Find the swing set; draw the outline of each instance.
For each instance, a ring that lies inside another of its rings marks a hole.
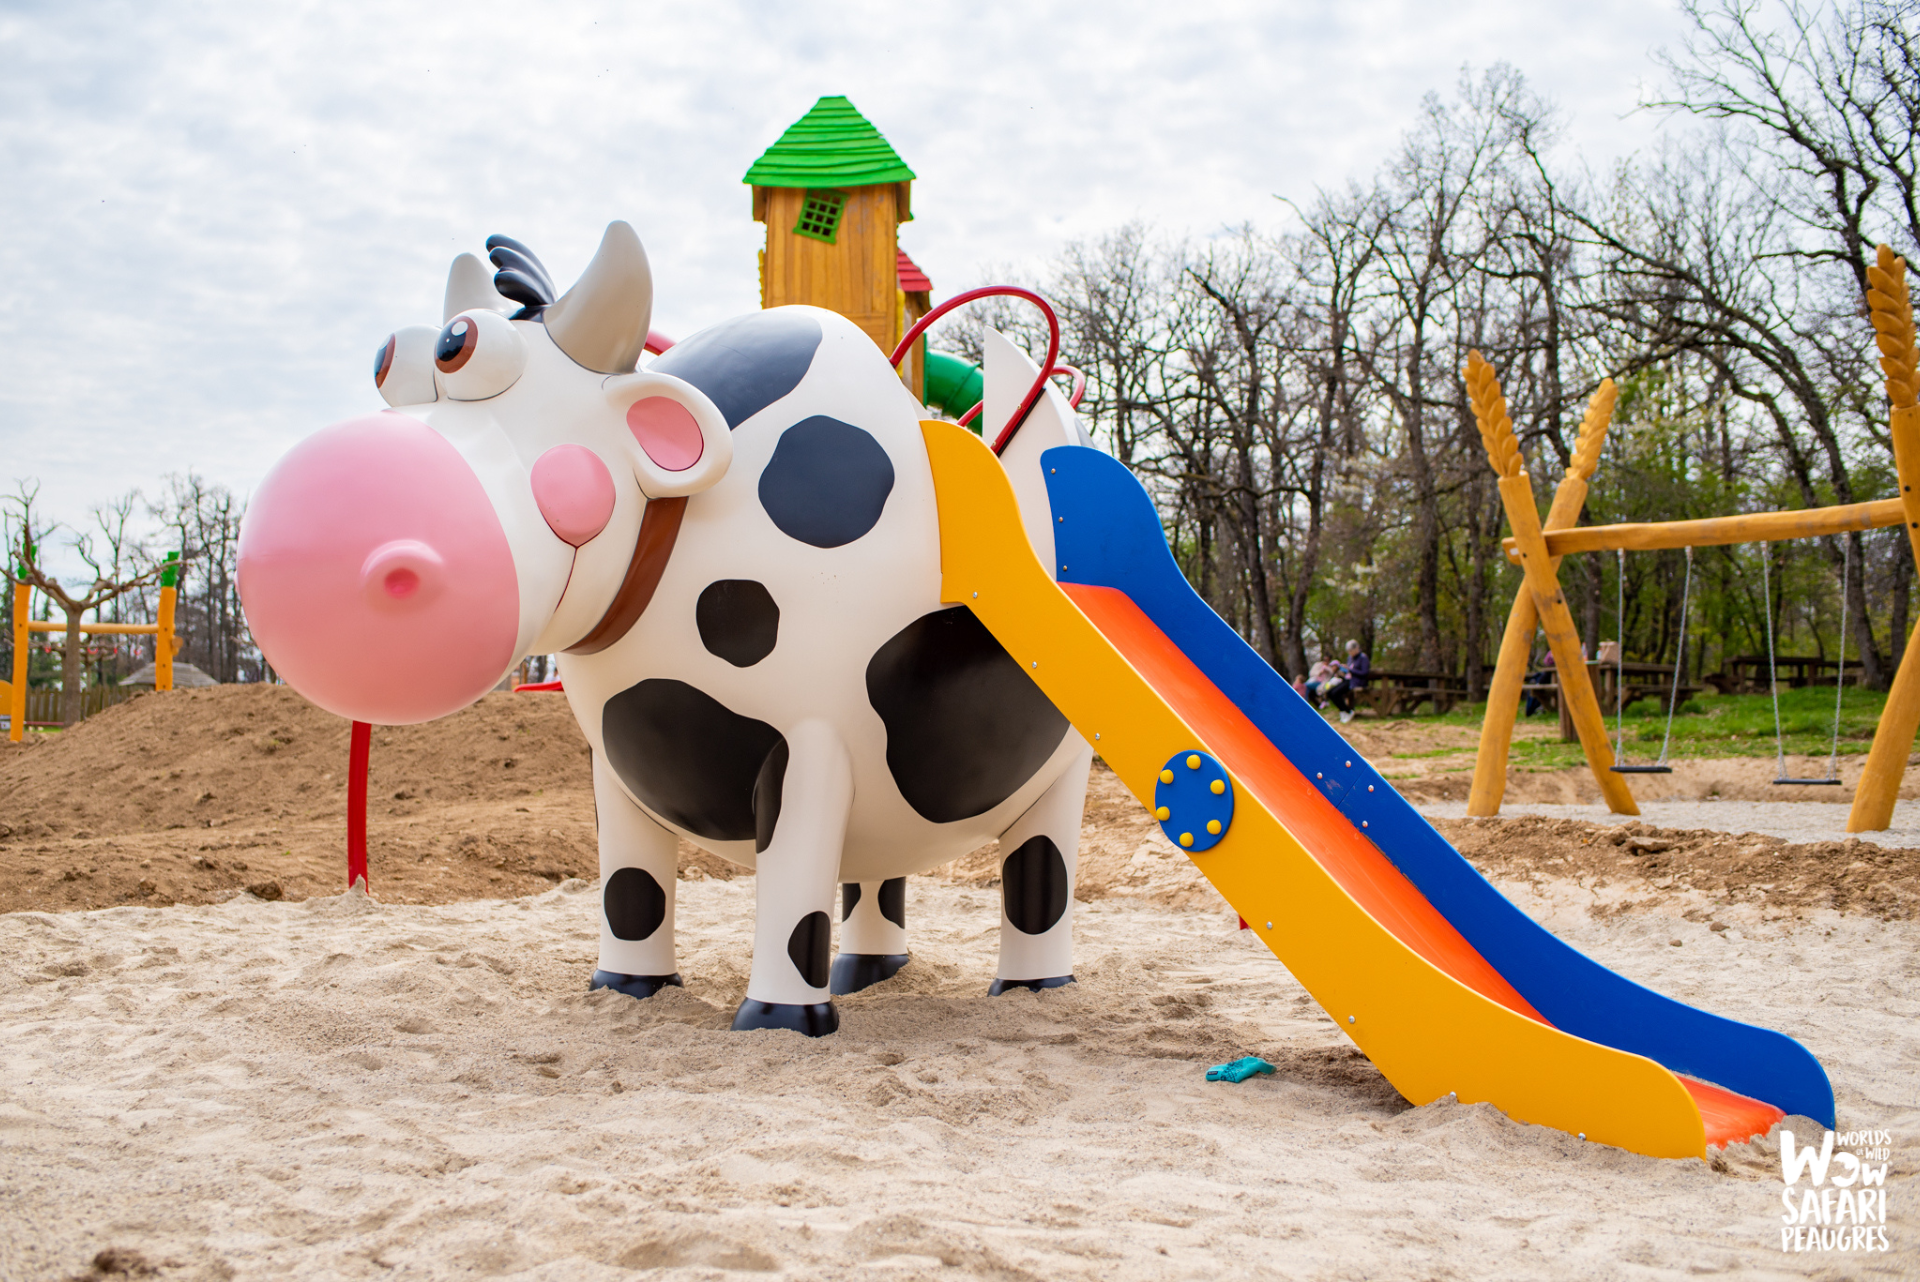
[[[1547,516],[1542,520],[1500,387],[1491,366],[1474,350],[1464,373],[1473,409],[1513,534],[1505,542],[1508,557],[1522,569],[1524,583],[1511,608],[1489,692],[1468,806],[1470,816],[1497,815],[1504,794],[1509,747],[1537,627],[1545,632],[1569,715],[1603,798],[1616,814],[1639,814],[1625,775],[1671,773],[1668,756],[1684,658],[1694,548],[1830,536],[1904,524],[1920,565],[1920,384],[1912,309],[1904,261],[1883,244],[1869,273],[1868,301],[1891,406],[1890,435],[1901,496],[1873,502],[1682,521],[1575,527],[1604,443],[1617,393],[1610,378],[1595,391]],[[1660,757],[1647,764],[1624,764],[1625,655],[1615,654],[1615,733],[1610,737],[1557,573],[1566,555],[1613,549],[1620,572],[1616,624],[1623,618],[1625,552],[1685,548],[1687,554],[1679,639]],[[1920,719],[1920,624],[1915,627],[1891,686],[1853,801],[1848,832],[1886,830]],[[1840,708],[1846,669],[1846,603],[1851,575],[1851,542],[1844,542],[1841,652],[1836,677],[1833,735],[1826,775],[1812,778],[1789,777],[1784,752],[1767,557],[1761,556],[1768,674],[1776,731],[1777,785],[1840,785],[1837,762]]]

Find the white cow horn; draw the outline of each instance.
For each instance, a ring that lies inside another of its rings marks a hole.
[[[477,308],[505,312],[516,306],[494,289],[491,269],[471,253],[462,253],[453,260],[448,276],[443,309],[443,324],[461,312]]]
[[[634,230],[624,220],[609,223],[597,253],[579,279],[561,298],[546,308],[543,318],[550,337],[572,360],[588,369],[605,374],[632,373],[646,342],[651,315],[652,285],[648,258]]]

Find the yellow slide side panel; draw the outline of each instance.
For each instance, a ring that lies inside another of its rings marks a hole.
[[[1490,1101],[1510,1116],[1652,1156],[1699,1157],[1706,1149],[1702,1120],[1689,1094],[1674,1074],[1650,1060],[1570,1036],[1488,1000],[1427,962],[1367,914],[1247,789],[1237,789],[1235,820],[1220,843],[1193,861],[1323,1008],[1406,1098],[1419,1105],[1455,1092],[1462,1102]],[[951,423],[923,422],[939,507],[944,601],[968,605],[1143,803],[1150,806],[1157,772],[1174,752],[1207,747],[1047,575],[1027,540],[1005,471],[981,439]]]

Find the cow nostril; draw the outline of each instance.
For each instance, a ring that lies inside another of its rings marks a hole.
[[[440,553],[430,545],[414,539],[398,539],[379,546],[368,555],[362,566],[362,589],[368,602],[377,608],[387,609],[402,608],[412,610],[425,605],[438,594],[446,579],[445,565]]]

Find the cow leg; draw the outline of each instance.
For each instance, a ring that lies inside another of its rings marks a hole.
[[[833,897],[853,793],[850,757],[834,729],[825,721],[809,721],[795,727],[767,759],[755,788],[756,844],[756,916],[752,967],[746,997],[733,1018],[733,1029],[786,1028],[817,1037],[836,1031],[839,1021],[829,993]]]
[[[590,984],[591,989],[611,988],[638,998],[650,997],[662,987],[682,985],[675,963],[674,913],[677,878],[677,837],[652,819],[630,800],[597,752],[592,761],[602,888],[599,962]]]
[[[992,996],[1019,987],[1036,991],[1072,983],[1072,912],[1074,879],[1092,752],[1088,745],[1049,788],[1000,838],[1002,852],[1002,910],[998,972],[989,991]]]
[[[909,961],[905,927],[905,877],[876,882],[843,884],[840,952],[833,962],[830,988],[835,996],[856,992],[893,976]]]

